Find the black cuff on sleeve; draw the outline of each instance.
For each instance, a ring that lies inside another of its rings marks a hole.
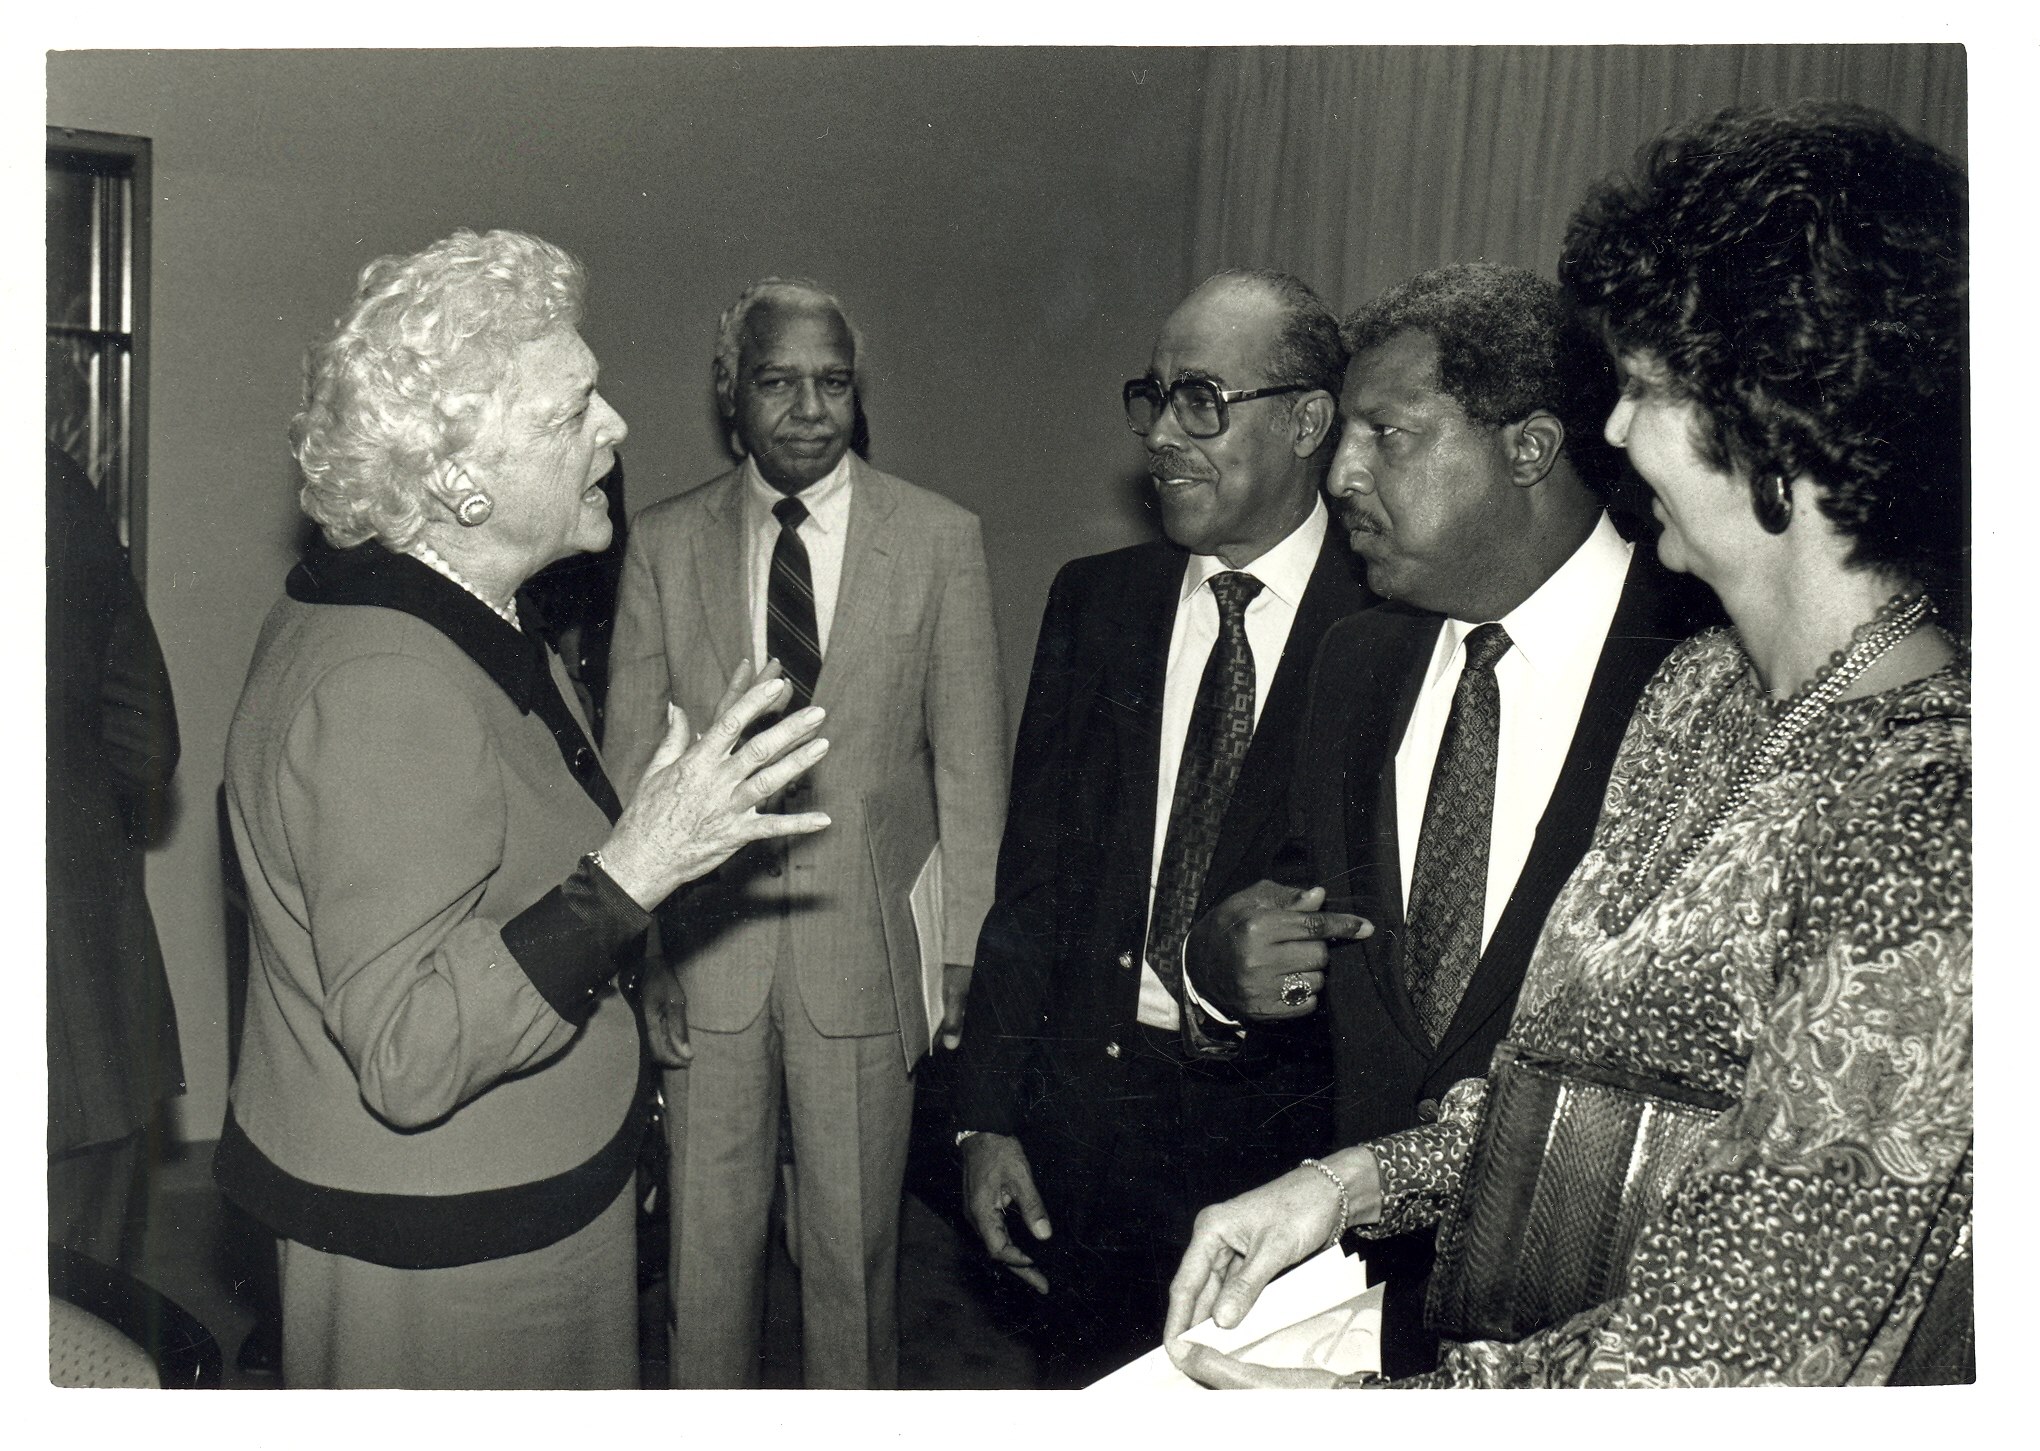
[[[591,1016],[597,992],[617,971],[616,952],[646,931],[652,918],[600,868],[584,859],[564,882],[502,926],[503,942],[539,992],[562,1018],[578,1025]]]

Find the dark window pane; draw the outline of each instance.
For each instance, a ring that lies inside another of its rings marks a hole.
[[[94,193],[100,179],[88,174],[51,168],[47,175],[47,322],[84,327],[95,326],[92,310],[93,287]]]

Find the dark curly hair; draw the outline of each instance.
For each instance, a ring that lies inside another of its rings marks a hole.
[[[1565,453],[1587,486],[1608,495],[1623,471],[1622,456],[1603,441],[1603,426],[1617,396],[1613,371],[1601,339],[1569,310],[1556,284],[1523,269],[1476,262],[1452,264],[1418,274],[1352,314],[1340,329],[1347,348],[1355,356],[1408,330],[1430,335],[1438,348],[1438,385],[1475,423],[1492,428],[1519,421],[1538,409],[1557,415],[1566,430]]]
[[[1891,570],[1935,589],[1944,609],[1961,606],[1967,526],[1967,187],[1955,162],[1876,112],[1838,103],[1812,102],[1774,108],[1732,109],[1669,132],[1645,149],[1637,176],[1605,184],[1590,195],[1569,226],[1558,273],[1565,290],[1618,354],[1639,354],[1661,364],[1677,394],[1695,404],[1701,420],[1694,446],[1716,468],[1743,473],[1755,490],[1775,476],[1812,478],[1819,508],[1851,542],[1850,564]]]

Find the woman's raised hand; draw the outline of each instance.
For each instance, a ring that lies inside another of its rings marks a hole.
[[[740,666],[712,724],[695,741],[683,712],[669,708],[669,730],[602,851],[603,865],[617,885],[648,910],[681,885],[710,872],[751,841],[816,832],[831,823],[822,812],[775,814],[758,810],[824,757],[829,742],[813,736],[825,716],[820,707],[806,707],[744,742],[742,733],[756,720],[785,703],[791,688],[773,665],[755,675],[747,664]]]

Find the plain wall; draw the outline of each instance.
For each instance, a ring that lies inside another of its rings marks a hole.
[[[189,1140],[218,1133],[228,1077],[222,919],[214,806],[228,724],[260,622],[279,592],[300,532],[284,431],[297,399],[301,353],[345,305],[360,266],[467,226],[528,229],[579,254],[592,277],[584,334],[603,366],[602,388],[632,428],[622,454],[633,511],[706,479],[728,465],[707,382],[715,316],[747,281],[773,272],[812,275],[840,294],[865,335],[864,393],[877,465],[957,499],[983,516],[1009,696],[1016,709],[1047,584],[1061,561],[1146,537],[1136,448],[1118,407],[1119,382],[1144,368],[1154,330],[1186,288],[1201,56],[1192,50],[893,50],[368,52],[52,52],[47,73],[50,124],[150,137],[154,168],[147,565],[149,603],[172,673],[184,743],[178,819],[150,862],[149,891],[171,973],[189,1083],[178,1129]]]

